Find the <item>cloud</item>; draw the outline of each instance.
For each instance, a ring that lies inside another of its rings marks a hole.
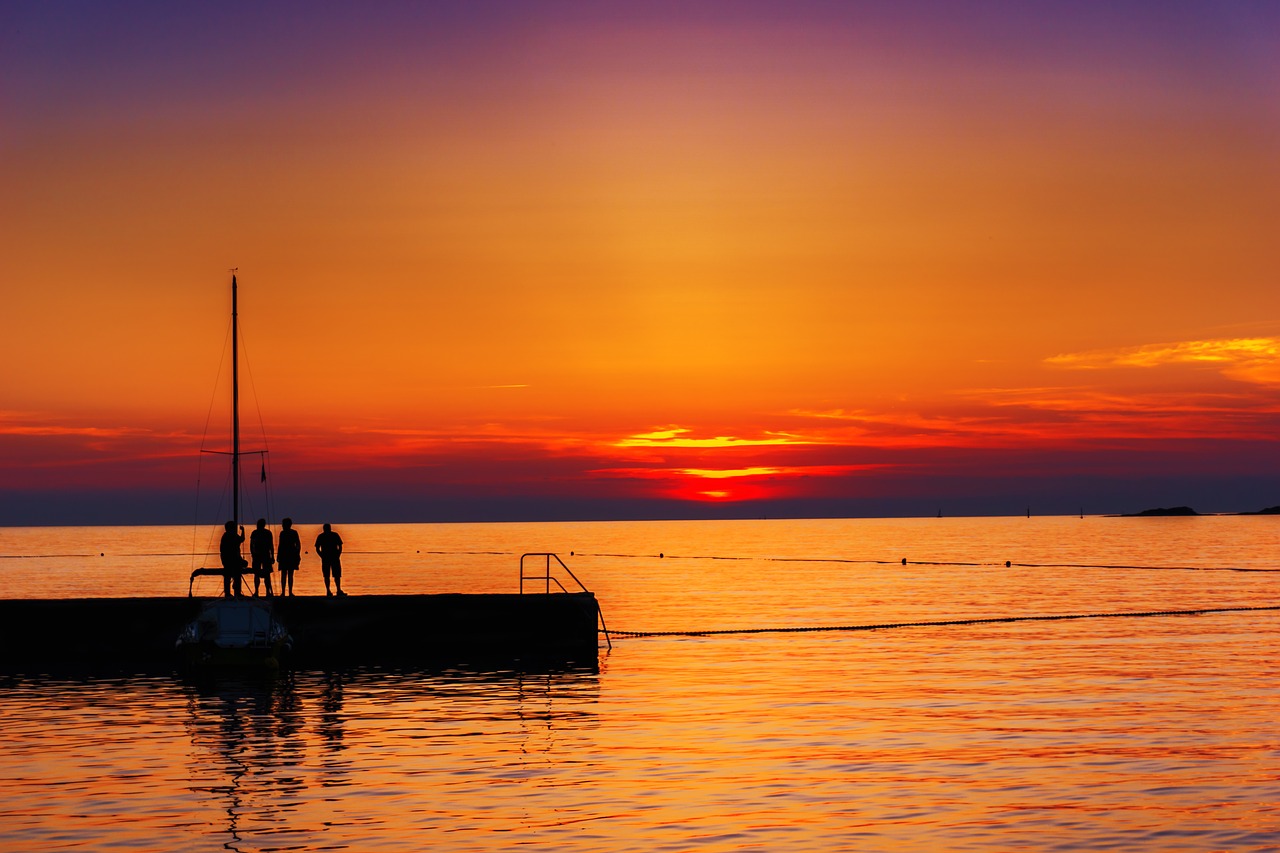
[[[633,479],[658,480],[746,479],[844,476],[854,473],[893,467],[887,464],[829,464],[815,462],[811,464],[762,466],[723,469],[701,468],[649,467],[601,468],[588,472],[596,477]]]
[[[70,425],[44,422],[36,417],[12,412],[0,412],[0,435],[8,435],[38,437],[60,437],[115,438],[142,435],[151,435],[153,431],[141,428],[116,426],[108,427],[81,425]]]
[[[753,438],[743,438],[731,436],[719,436],[703,438],[688,437],[692,430],[685,428],[672,427],[652,432],[634,435],[621,439],[615,443],[615,447],[692,448],[741,448],[750,447],[807,445],[821,443],[816,440],[781,432],[766,431],[762,436]]]
[[[1280,385],[1280,338],[1274,337],[1215,339],[1154,344],[1062,354],[1045,359],[1045,363],[1051,366],[1080,370],[1099,370],[1113,368],[1152,368],[1170,365],[1187,365],[1213,367],[1225,376],[1238,381],[1264,385]]]
[[[719,479],[772,476],[784,473],[784,469],[776,466],[754,466],[745,468],[729,469],[719,469],[689,468],[679,469],[679,473],[689,477],[709,479]],[[804,470],[792,468],[787,473],[796,473]]]

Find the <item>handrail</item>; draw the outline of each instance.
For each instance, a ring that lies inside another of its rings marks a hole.
[[[548,552],[531,552],[520,555],[520,594],[524,594],[525,581],[541,580],[544,584],[544,594],[550,594],[552,582],[556,585],[560,591],[567,594],[568,591],[558,578],[552,574],[552,559],[576,583],[580,590],[585,593],[590,592],[565,563],[561,560],[557,554]],[[540,558],[544,560],[543,574],[526,574],[525,562],[526,558]],[[612,649],[611,638],[598,601],[596,601],[596,607],[599,623],[599,629],[604,635],[608,644],[608,648]]]
[[[550,586],[553,581],[561,592],[569,592],[559,580],[553,575],[551,569],[551,562],[552,558],[572,579],[583,593],[589,591],[556,554],[547,552],[533,552],[522,554],[520,558],[520,592],[524,595],[524,581],[529,580],[543,580],[545,584],[545,593],[550,594]],[[533,558],[540,557],[545,559],[543,574],[526,574],[525,565],[526,558]]]

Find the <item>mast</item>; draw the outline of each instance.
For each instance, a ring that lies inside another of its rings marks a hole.
[[[238,330],[237,307],[237,281],[233,271],[232,290],[232,339],[233,361],[232,383],[233,387],[232,414],[232,470],[233,492],[233,520],[237,526],[240,525],[240,446],[239,423],[238,378]]]

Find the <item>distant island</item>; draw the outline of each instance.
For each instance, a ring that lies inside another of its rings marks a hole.
[[[1178,516],[1198,516],[1201,514],[1189,506],[1165,507],[1147,509],[1137,513],[1133,513],[1121,514],[1121,517],[1155,517]]]
[[[1136,513],[1127,513],[1121,514],[1115,517],[1181,517],[1206,515],[1188,506],[1178,506],[1174,507],[1163,507],[1147,509]],[[1280,515],[1280,505],[1268,507],[1257,511],[1251,511],[1232,513],[1211,513],[1207,515]]]

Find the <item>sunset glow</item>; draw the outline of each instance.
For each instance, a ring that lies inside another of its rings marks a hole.
[[[444,4],[313,9],[237,4],[211,9],[19,3],[0,13],[0,230],[8,323],[0,347],[0,506],[12,522],[171,520],[210,463],[198,451],[227,443],[229,268],[240,282],[245,440],[267,448],[278,502],[294,514],[356,519],[681,517],[685,515],[1014,513],[1134,510],[1164,502],[1235,511],[1280,504],[1280,254],[1275,237],[1280,181],[1280,19],[1268,5],[1192,3],[1109,7],[799,3],[617,8],[574,3],[516,8]]]

